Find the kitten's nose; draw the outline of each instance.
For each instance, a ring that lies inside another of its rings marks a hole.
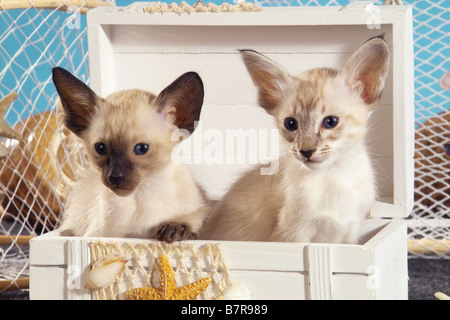
[[[110,176],[109,175],[108,180],[117,187],[119,187],[121,183],[122,183],[125,178],[124,176],[120,175],[118,176]]]
[[[303,156],[309,160],[314,152],[315,152],[315,149],[311,150],[300,150],[300,152]]]

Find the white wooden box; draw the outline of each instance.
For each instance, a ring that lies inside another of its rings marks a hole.
[[[199,148],[195,144],[189,157],[194,175],[205,188],[211,198],[219,198],[243,170],[253,166],[252,152],[259,161],[268,160],[258,156],[258,150],[249,144],[245,159],[223,159],[211,164],[202,157],[202,152],[208,144],[204,133],[211,129],[224,133],[228,129],[265,129],[274,128],[273,120],[256,104],[256,91],[236,49],[248,48],[262,52],[282,65],[293,74],[315,67],[325,66],[339,68],[354,51],[370,37],[383,33],[392,50],[391,69],[381,101],[373,117],[370,138],[370,150],[374,157],[381,192],[371,211],[371,218],[361,224],[361,241],[359,245],[247,242],[222,242],[223,254],[230,271],[231,278],[248,286],[254,299],[407,299],[407,265],[406,224],[403,220],[411,212],[413,201],[413,164],[414,112],[412,24],[412,7],[403,6],[263,8],[262,12],[174,14],[147,14],[138,12],[140,4],[124,8],[101,8],[90,11],[88,15],[88,26],[90,69],[90,87],[103,97],[119,89],[140,88],[157,93],[182,73],[193,70],[199,73],[205,84],[205,100],[201,118],[201,124],[191,138],[202,142]],[[87,299],[91,297],[89,290],[67,286],[71,268],[76,265],[81,272],[80,277],[85,279],[90,262],[88,244],[91,239],[60,237],[57,231],[31,240],[30,299]],[[203,241],[193,241],[194,245],[202,246]]]

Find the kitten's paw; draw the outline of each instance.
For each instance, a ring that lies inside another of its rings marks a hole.
[[[193,240],[198,238],[198,234],[192,231],[190,226],[186,224],[175,222],[168,222],[160,225],[156,230],[156,234],[155,236],[157,240],[164,241],[171,243],[175,241],[189,240]]]

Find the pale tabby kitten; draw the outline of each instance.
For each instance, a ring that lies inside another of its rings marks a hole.
[[[389,48],[381,35],[368,40],[352,55],[341,70],[319,68],[304,72],[297,77],[292,76],[280,66],[260,53],[242,49],[241,54],[246,67],[258,91],[259,104],[273,117],[280,132],[281,142],[289,151],[280,158],[279,169],[275,175],[261,175],[259,166],[242,176],[217,204],[210,219],[206,224],[202,235],[203,239],[345,243],[356,243],[359,224],[368,213],[376,195],[374,174],[366,145],[366,137],[368,120],[382,93],[389,68]]]

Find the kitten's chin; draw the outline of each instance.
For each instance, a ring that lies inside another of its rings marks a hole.
[[[314,161],[304,161],[303,163],[305,167],[311,170],[313,170],[319,168],[321,166],[322,162]]]
[[[133,190],[115,187],[109,187],[110,190],[115,194],[120,197],[125,197],[129,195],[133,192]]]

